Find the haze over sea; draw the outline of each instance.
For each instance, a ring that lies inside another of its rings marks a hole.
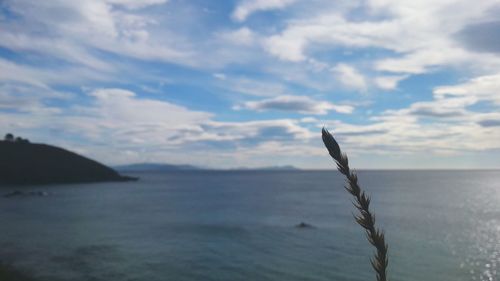
[[[60,185],[26,188],[47,191],[51,195],[44,197],[0,198],[0,260],[41,280],[92,281],[238,280],[374,280],[369,261],[372,250],[359,226],[353,221],[351,199],[343,187],[343,180],[338,173],[333,171],[186,171],[138,174],[142,178],[139,182]],[[372,197],[372,207],[377,216],[377,223],[385,229],[390,253],[389,271],[391,280],[407,281],[434,280],[439,281],[500,280],[500,171],[413,171],[359,171],[360,183]],[[312,224],[314,228],[295,228],[300,221]],[[4,193],[15,188],[3,188]]]

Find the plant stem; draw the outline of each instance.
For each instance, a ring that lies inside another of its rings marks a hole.
[[[376,249],[376,253],[373,259],[371,259],[371,264],[376,273],[377,281],[387,281],[387,276],[386,272],[388,264],[388,245],[386,244],[383,231],[382,231],[375,227],[375,216],[371,212],[369,208],[370,202],[370,197],[359,187],[358,180],[356,173],[349,168],[348,158],[346,154],[342,152],[338,144],[331,134],[324,127],[322,130],[322,138],[325,145],[328,150],[330,155],[336,162],[338,170],[346,177],[347,183],[345,188],[355,199],[353,203],[359,212],[355,217],[356,222],[365,229],[366,233],[367,239]]]

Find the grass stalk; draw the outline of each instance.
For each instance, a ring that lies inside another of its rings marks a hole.
[[[366,231],[367,241],[376,248],[376,252],[374,256],[371,260],[371,264],[376,273],[376,277],[378,281],[387,281],[388,251],[388,246],[385,241],[384,232],[375,227],[375,215],[369,210],[370,202],[370,198],[359,186],[356,172],[350,169],[347,155],[342,152],[337,142],[331,134],[324,127],[322,130],[322,139],[331,157],[335,160],[338,169],[346,178],[347,183],[345,188],[354,198],[353,204],[360,213],[354,216],[356,221]]]

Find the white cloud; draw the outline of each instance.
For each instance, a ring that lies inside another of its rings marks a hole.
[[[397,102],[383,105],[376,100],[377,108],[366,108],[370,117],[358,116],[366,124],[350,124],[336,120],[330,122],[342,141],[356,153],[414,154],[455,153],[499,149],[500,59],[493,40],[471,45],[471,34],[497,20],[498,0],[470,1],[465,0],[413,1],[386,0],[297,2],[289,1],[239,1],[232,15],[235,21],[243,22],[256,12],[290,8],[264,26],[249,22],[247,26],[223,27],[207,19],[208,12],[199,17],[200,9],[188,1],[132,0],[45,1],[7,0],[3,4],[9,15],[1,15],[0,46],[14,52],[14,56],[0,59],[0,126],[5,129],[30,133],[45,139],[54,132],[62,135],[57,142],[88,151],[89,155],[115,162],[128,162],[134,159],[193,162],[233,163],[233,158],[241,157],[242,163],[289,154],[300,160],[300,154],[323,153],[318,136],[310,127],[323,125],[315,118],[250,121],[256,113],[240,111],[242,122],[219,121],[229,116],[194,110],[161,99],[164,88],[159,86],[159,81],[192,86],[207,82],[206,91],[230,103],[239,103],[243,95],[263,98],[240,103],[239,108],[256,111],[279,110],[290,113],[330,116],[331,112],[350,113],[367,98],[338,92],[339,85],[364,92],[373,85],[383,90],[395,90],[402,79],[432,71],[455,71],[465,78],[472,73],[477,77],[463,82],[435,88],[429,100],[421,100],[429,93],[412,93],[405,83]],[[56,89],[81,86],[85,93],[78,99],[59,103],[64,97]],[[153,94],[156,100],[124,89],[95,88],[125,86],[132,83]],[[308,96],[303,93],[352,99],[340,105]],[[185,79],[188,66],[196,77],[215,78],[206,80]],[[181,64],[182,73],[170,72],[171,64]],[[491,26],[485,37],[496,34],[496,24]],[[155,62],[149,69],[136,60]],[[467,42],[457,36],[468,32]],[[396,106],[409,101],[413,103],[400,108]],[[436,82],[421,75],[422,81]]]
[[[500,113],[498,112],[491,112],[489,113],[477,114],[475,120],[480,126],[487,128],[495,128],[500,127]]]
[[[86,49],[79,45],[63,39],[58,39],[35,36],[30,36],[26,34],[7,32],[0,33],[0,45],[9,49],[17,51],[35,53],[41,53],[73,63],[79,64],[99,70],[109,71],[113,69],[113,68],[110,64],[91,55]]]
[[[34,2],[26,0],[8,0],[4,5],[9,14],[9,20],[2,20],[3,31],[0,35],[0,46],[19,52],[24,52],[44,62],[52,63],[56,60],[62,62],[59,66],[63,68],[67,64],[83,66],[102,72],[119,72],[129,69],[138,60],[180,65],[200,69],[210,69],[210,71],[220,71],[224,66],[234,63],[242,64],[259,62],[259,57],[264,56],[259,44],[261,36],[246,26],[229,32],[227,28],[212,26],[212,21],[208,21],[204,11],[189,2],[150,0],[141,1],[119,0],[102,1],[98,0],[74,1],[51,0]]]
[[[249,101],[235,107],[235,109],[246,109],[258,111],[273,110],[293,112],[304,114],[311,114],[322,115],[326,114],[330,111],[334,111],[345,114],[350,113],[355,109],[351,106],[345,105],[336,105],[332,103],[324,101],[317,101],[305,96],[296,96],[284,95],[273,98],[256,101]]]
[[[39,80],[37,74],[42,74],[38,70],[30,67],[24,67],[15,63],[0,58],[0,81],[5,82],[17,82],[29,84],[39,87],[43,88],[47,88],[47,85]]]
[[[65,68],[37,67],[29,65],[21,64],[0,58],[0,82],[13,82],[25,84],[29,84],[33,86],[42,88],[49,89],[51,84],[57,84],[72,85],[90,81],[108,81],[112,76],[108,73],[97,72],[87,68],[78,66]]]
[[[218,137],[216,140],[231,140],[234,145],[238,146],[253,147],[261,143],[272,141],[278,141],[288,143],[296,141],[308,141],[313,135],[309,130],[300,126],[297,121],[290,119],[275,119],[273,120],[245,121],[243,122],[222,122],[210,121],[204,124],[203,127],[206,131]]]
[[[170,0],[105,0],[106,3],[121,5],[130,9],[138,9],[154,5],[158,5],[167,3]]]
[[[376,77],[374,81],[377,86],[378,87],[385,90],[393,90],[397,88],[399,82],[407,78],[409,76],[403,75],[399,75],[397,76],[380,76]]]
[[[398,110],[390,110],[386,111],[387,114],[400,115],[413,115],[422,117],[441,118],[452,118],[467,119],[469,114],[465,109],[468,106],[475,104],[478,100],[473,97],[458,97],[460,98],[455,97],[451,98],[437,99],[436,100],[425,102],[416,102],[412,104],[407,108]]]
[[[447,65],[455,66],[471,64],[474,65],[481,63],[490,64],[498,64],[498,58],[488,61],[487,57],[490,55],[480,55],[468,52],[463,49],[457,47],[441,46],[436,48],[430,48],[416,51],[400,57],[392,58],[386,58],[378,60],[375,64],[375,70],[397,73],[418,74],[425,73],[435,68]]]
[[[497,112],[499,103],[497,99],[498,79],[496,75],[474,78],[460,85],[436,87],[433,92],[434,98],[429,101],[418,101],[398,110],[387,110],[370,118],[371,123],[361,125],[349,124],[339,121],[327,122],[335,131],[344,143],[360,152],[401,154],[416,155],[423,153],[430,155],[463,155],[467,153],[500,149],[500,145],[497,141],[500,137],[500,116]],[[481,101],[494,101],[491,108],[479,113],[475,107]]]
[[[301,38],[301,36],[291,36],[285,39],[281,36],[275,35],[264,40],[263,45],[268,52],[273,55],[280,59],[295,62],[300,62],[305,60],[306,56],[303,52],[306,44],[305,42],[306,40]]]
[[[212,76],[217,79],[221,80],[225,80],[226,79],[226,75],[223,73],[214,73]]]
[[[359,5],[354,4],[345,10],[327,6],[322,9],[311,9],[317,14],[311,14],[309,9],[299,17],[288,21],[286,27],[280,32],[268,36],[263,45],[266,51],[280,59],[295,62],[300,62],[315,57],[315,52],[325,50],[331,50],[335,51],[339,48],[349,48],[356,51],[360,50],[383,49],[392,52],[382,56],[377,56],[371,59],[376,70],[398,73],[419,74],[445,65],[485,68],[492,66],[500,67],[500,61],[498,57],[491,54],[471,52],[462,46],[455,38],[455,34],[467,25],[480,19],[487,20],[489,11],[494,7],[500,5],[495,0],[473,3],[469,1],[420,1],[418,5],[407,1],[385,1],[371,0]],[[347,15],[354,9],[365,9],[369,11],[363,20],[351,20]],[[490,18],[495,19],[491,13]],[[413,36],[408,36],[409,31]]]
[[[139,97],[132,91],[116,88],[103,88],[89,91],[87,96],[91,99],[85,104],[75,105],[68,108],[45,106],[43,100],[66,97],[56,93],[49,93],[37,99],[7,94],[0,88],[0,109],[10,109],[21,106],[25,109],[2,114],[0,121],[1,128],[29,138],[35,142],[46,141],[52,144],[64,146],[107,163],[118,163],[142,161],[186,162],[224,166],[233,164],[230,156],[234,156],[235,150],[244,147],[254,151],[262,143],[269,142],[292,143],[306,143],[313,137],[309,130],[300,126],[298,121],[290,119],[232,122],[213,121],[214,115],[210,113],[192,110],[169,102]],[[246,155],[243,150],[238,155]],[[47,134],[50,130],[52,137]]]
[[[500,149],[500,144],[496,141],[500,135],[500,127],[484,127],[471,120],[469,121],[465,118],[461,120],[443,119],[439,122],[420,122],[421,116],[414,115],[410,112],[387,112],[372,119],[372,124],[349,124],[339,121],[327,122],[328,127],[332,128],[339,139],[348,149],[357,153],[366,153],[367,155],[382,154],[397,156],[406,155],[416,156],[424,154],[435,158],[437,154],[460,155],[471,152],[484,151],[492,149]]]
[[[219,36],[221,39],[233,44],[238,45],[250,46],[256,43],[258,38],[257,34],[247,27],[243,27],[236,30],[219,33]]]
[[[88,94],[95,98],[94,106],[90,109],[81,111],[94,118],[103,120],[112,126],[121,126],[125,127],[132,126],[155,126],[165,130],[164,136],[170,130],[175,130],[180,127],[188,126],[202,122],[214,116],[209,113],[192,111],[185,108],[168,102],[156,100],[139,98],[136,94],[130,91],[121,89],[97,89]]]
[[[95,0],[81,1],[60,1],[54,0],[33,2],[24,0],[8,1],[7,7],[18,19],[5,23],[8,31],[2,34],[1,45],[16,50],[23,50],[59,58],[69,62],[82,64],[100,69],[109,70],[110,65],[101,58],[95,54],[95,50],[104,51],[130,57],[146,60],[158,60],[191,65],[195,63],[191,46],[182,38],[165,26],[158,27],[161,23],[154,18],[136,9],[164,3],[167,1],[153,0],[143,1],[113,0],[108,2]],[[116,5],[128,8],[119,10]]]
[[[138,97],[135,93],[125,89],[104,88],[88,91],[89,102],[84,105],[74,105],[67,108],[59,108],[58,114],[49,114],[31,113],[31,115],[20,114],[12,115],[4,115],[6,124],[2,124],[6,127],[17,127],[16,122],[21,122],[37,130],[53,130],[59,132],[64,140],[82,139],[90,147],[102,145],[103,142],[107,142],[106,146],[111,150],[118,151],[125,148],[140,151],[147,144],[147,149],[154,149],[160,147],[169,148],[176,144],[167,141],[169,137],[173,137],[180,130],[199,128],[200,124],[214,117],[211,113],[190,110],[186,108],[169,102]]]
[[[219,85],[221,88],[226,89],[232,92],[235,92],[247,95],[265,97],[282,95],[286,92],[286,88],[283,84],[264,80],[260,80],[252,79],[245,77],[229,77],[227,75]]]
[[[288,119],[239,122],[223,122],[213,121],[213,114],[194,111],[168,102],[148,99],[137,98],[134,93],[124,89],[99,89],[88,93],[96,99],[90,108],[81,108],[78,112],[87,118],[93,119],[93,126],[103,129],[98,135],[105,135],[108,131],[118,133],[111,137],[115,142],[119,141],[130,144],[147,144],[152,147],[160,145],[165,148],[176,147],[189,144],[200,145],[206,143],[229,142],[235,144],[241,141],[250,142],[246,145],[252,146],[257,142],[275,139],[284,140],[288,138],[301,139],[310,137],[308,131],[298,126],[296,122]],[[132,139],[126,140],[127,136]]]
[[[363,75],[353,67],[349,65],[341,63],[342,64],[337,64],[332,70],[333,74],[334,72],[334,77],[343,85],[349,88],[362,91],[366,90],[367,86],[367,83]]]
[[[7,110],[15,112],[32,113],[52,113],[56,114],[62,111],[61,109],[51,106],[45,105],[44,102],[48,100],[58,101],[71,99],[73,95],[54,91],[45,87],[40,87],[31,85],[29,84],[4,82],[0,84],[0,110]]]
[[[471,79],[464,83],[456,85],[449,86],[445,86],[437,87],[434,91],[434,95],[439,98],[443,98],[447,96],[470,97],[475,98],[486,101],[493,101],[496,105],[500,105],[500,73],[497,74],[482,76]]]
[[[242,0],[235,9],[232,14],[233,20],[241,22],[246,20],[251,14],[260,11],[265,11],[269,10],[282,9],[296,1],[297,0]]]
[[[319,120],[313,117],[305,117],[301,119],[300,118],[300,122],[305,123],[318,123],[319,121]]]

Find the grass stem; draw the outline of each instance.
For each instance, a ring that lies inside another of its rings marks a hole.
[[[388,251],[388,246],[385,241],[384,232],[375,227],[375,217],[369,209],[370,203],[370,198],[359,186],[356,172],[350,169],[347,155],[342,152],[337,142],[331,134],[324,127],[322,130],[322,139],[330,155],[336,162],[338,170],[346,177],[346,184],[345,188],[354,198],[353,204],[359,212],[355,217],[356,222],[366,231],[367,241],[376,248],[376,253],[373,259],[371,259],[371,264],[376,273],[377,281],[387,281]]]

